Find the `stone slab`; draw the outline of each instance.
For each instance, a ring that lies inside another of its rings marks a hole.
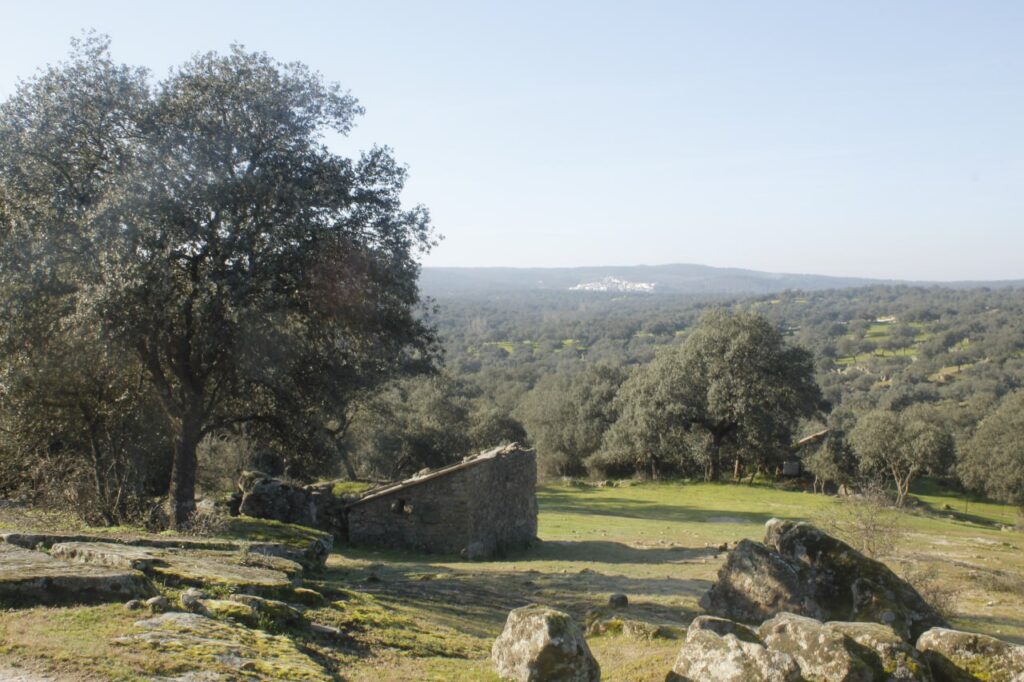
[[[114,643],[134,650],[151,652],[155,655],[179,658],[207,674],[222,675],[223,679],[268,681],[275,680],[305,680],[311,682],[329,682],[332,678],[288,638],[191,613],[166,613],[135,623],[137,633],[115,639]]]
[[[246,557],[238,553],[205,551],[150,547],[98,542],[67,542],[53,545],[51,551],[54,556],[81,565],[101,566],[141,570],[152,577],[171,584],[200,586],[219,585],[234,591],[272,591],[292,587],[291,577],[283,571],[262,566],[242,565]]]
[[[0,544],[0,603],[7,605],[89,603],[123,601],[155,594],[155,590],[144,575],[134,570],[60,561],[43,552],[26,549],[12,545]]]

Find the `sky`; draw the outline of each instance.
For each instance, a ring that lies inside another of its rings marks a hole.
[[[330,140],[337,152],[352,155],[375,144],[388,145],[409,169],[406,201],[428,206],[443,240],[424,260],[425,266],[559,266],[694,263],[782,272],[929,280],[1024,279],[1024,4],[1015,0],[806,2],[531,0],[512,2],[366,2],[191,2],[32,2],[0,0],[0,100],[12,94],[18,80],[67,55],[69,39],[88,27],[111,36],[114,59],[150,68],[157,79],[198,51],[224,50],[235,41],[284,61],[303,61],[356,96],[367,110],[350,137]]]

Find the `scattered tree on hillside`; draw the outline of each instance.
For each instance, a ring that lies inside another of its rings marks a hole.
[[[662,349],[654,361],[637,371],[623,386],[617,401],[621,416],[606,438],[610,449],[629,447],[627,433],[640,438],[633,444],[640,459],[663,456],[693,448],[693,436],[706,441],[705,477],[710,480],[719,480],[726,450],[738,462],[763,465],[789,451],[795,426],[800,418],[812,416],[820,408],[821,394],[814,380],[812,356],[805,349],[787,345],[780,331],[763,316],[745,312],[732,314],[719,308],[706,314],[681,345]],[[657,471],[657,460],[650,461],[652,471]]]
[[[850,440],[858,456],[861,470],[865,475],[891,478],[896,488],[896,505],[902,508],[914,480],[922,474],[944,475],[948,473],[955,456],[955,447],[953,439],[939,412],[928,405],[914,405],[902,411],[875,410],[861,416],[850,434]]]
[[[965,485],[1001,501],[1017,505],[1024,510],[1024,436],[1024,391],[1018,391],[1004,397],[994,412],[982,421],[974,435],[967,443],[956,470]]]
[[[90,37],[75,45],[70,61],[49,68],[23,83],[0,110],[0,344],[3,354],[34,357],[42,338],[67,339],[83,326],[97,330],[96,343],[116,345],[145,371],[144,388],[159,400],[172,439],[165,447],[170,467],[169,500],[172,526],[186,525],[194,509],[197,445],[207,435],[245,422],[272,435],[323,432],[344,413],[353,394],[376,385],[403,370],[428,364],[435,350],[431,332],[415,315],[419,302],[416,255],[432,245],[428,217],[424,208],[403,209],[399,197],[406,174],[387,149],[374,148],[355,160],[335,155],[323,143],[324,132],[348,133],[361,110],[357,101],[300,64],[283,64],[236,46],[227,55],[198,55],[154,87],[145,71],[113,63],[105,38]]]
[[[556,373],[543,378],[526,397],[518,411],[536,449],[543,474],[558,476],[577,476],[585,473],[587,460],[599,449],[605,432],[616,419],[614,397],[627,374],[625,368],[599,364],[589,366],[581,371]]]

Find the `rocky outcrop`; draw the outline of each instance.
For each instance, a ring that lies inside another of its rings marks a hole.
[[[988,636],[942,628],[934,628],[921,635],[917,642],[917,648],[923,655],[938,682],[1024,682],[1024,646],[1011,644]]]
[[[50,551],[53,556],[78,564],[136,569],[171,585],[214,585],[233,591],[262,592],[274,592],[292,587],[292,578],[283,571],[243,564],[247,555],[223,552],[202,552],[97,542],[69,542],[54,544]]]
[[[532,605],[511,611],[503,631],[493,644],[491,657],[498,674],[503,679],[521,682],[596,682],[600,680],[600,667],[592,655],[581,630],[567,613],[539,605]]]
[[[802,677],[810,682],[823,682],[932,681],[929,670],[912,647],[901,639],[891,628],[878,624],[844,623],[822,623],[813,619],[784,612],[763,623],[758,630],[758,635],[769,649],[785,653],[793,657],[799,665]]]
[[[821,620],[877,622],[890,626],[902,637],[911,641],[931,627],[944,626],[946,622],[917,592],[911,585],[897,576],[883,564],[861,554],[848,545],[809,524],[773,519],[767,523],[764,545],[744,540],[733,549],[719,572],[717,581],[701,599],[701,606],[711,614],[755,624],[780,612],[789,612]]]
[[[329,681],[333,678],[308,656],[289,638],[252,629],[224,620],[216,620],[200,614],[173,612],[163,614],[135,623],[137,633],[115,639],[114,644],[141,652],[154,651],[186,656],[189,663],[208,674],[222,676],[215,679],[274,681],[283,680]]]
[[[785,653],[769,650],[748,627],[723,619],[708,617],[698,617],[691,624],[687,632],[686,640],[677,657],[674,667],[667,677],[665,682],[701,682],[707,680],[714,680],[722,682],[797,682],[801,680],[800,669],[793,657]]]
[[[34,604],[56,604],[122,602],[135,598],[152,596],[156,591],[143,574],[129,568],[113,568],[95,565],[77,565],[55,559],[46,553],[0,543],[0,606],[16,606]]]
[[[933,678],[921,654],[889,627],[874,623],[832,622],[825,623],[806,617],[783,612],[765,622],[756,630],[728,619],[706,616],[697,617],[691,624],[668,681],[701,680],[733,680],[737,681],[788,680],[804,682],[932,682]]]
[[[270,519],[310,527],[317,527],[317,509],[310,491],[302,487],[289,484],[281,480],[264,475],[258,472],[244,472],[239,480],[239,487],[242,494],[239,513],[256,518]]]

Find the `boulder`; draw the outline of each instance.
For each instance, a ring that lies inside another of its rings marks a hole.
[[[133,570],[92,565],[80,565],[61,561],[43,552],[0,543],[0,605],[8,606],[68,604],[81,603],[124,602],[137,597],[146,597],[155,594],[155,589],[143,574]]]
[[[903,638],[912,641],[928,628],[946,625],[945,621],[917,592],[911,585],[897,576],[882,563],[866,557],[845,543],[808,524],[772,519],[766,525],[765,544],[745,540],[738,543],[719,572],[717,581],[701,599],[701,606],[712,614],[746,622],[757,622],[782,612],[794,613],[820,620],[873,622],[889,625]]]
[[[876,623],[838,622],[822,623],[813,619],[784,612],[763,623],[756,631],[759,637],[770,650],[786,653],[795,659],[805,680],[828,682],[933,682],[929,669],[920,655],[890,627]]]
[[[877,623],[861,622],[830,622],[825,624],[826,628],[843,634],[868,650],[861,653],[862,657],[878,670],[882,671],[885,676],[877,678],[892,682],[907,682],[912,681],[931,682],[933,678],[929,667],[923,656],[910,644],[899,636],[891,627]]]
[[[600,668],[593,656],[580,629],[567,613],[539,605],[532,605],[510,611],[504,630],[493,644],[491,657],[500,678],[522,682],[596,682],[600,680]]]
[[[190,588],[183,591],[179,596],[179,605],[183,611],[195,613],[205,613],[205,607],[202,601],[204,597],[202,592],[194,588]]]
[[[787,561],[776,552],[759,543],[744,539],[738,542],[719,571],[717,581],[700,600],[700,606],[712,614],[749,623],[760,622],[780,612],[800,613],[817,618],[824,618],[825,614],[812,595],[813,586],[804,581],[800,568]]]
[[[876,677],[876,672],[868,662],[862,659],[862,648],[841,632],[829,629],[822,623],[814,619],[789,613],[782,613],[763,623],[758,629],[758,636],[770,649],[788,654],[797,662],[804,678],[810,682],[874,682],[883,678]]]
[[[627,608],[629,603],[627,595],[619,593],[610,595],[608,603],[611,608]]]
[[[167,598],[162,595],[157,595],[146,600],[145,605],[149,608],[152,613],[162,613],[169,610],[170,604]]]
[[[317,524],[317,509],[311,492],[299,486],[294,486],[279,479],[263,476],[257,472],[243,472],[239,482],[242,498],[238,509],[241,514],[257,518],[272,519],[288,523],[312,527]]]
[[[708,680],[727,682],[796,682],[801,680],[800,669],[793,657],[785,653],[768,650],[749,627],[720,618],[701,616],[692,622],[687,632],[686,640],[680,650],[672,670],[666,678],[666,682],[701,682]]]
[[[1011,644],[989,636],[941,628],[933,628],[922,634],[915,645],[923,655],[938,682],[975,682],[982,680],[989,682],[1024,682],[1024,646]]]

